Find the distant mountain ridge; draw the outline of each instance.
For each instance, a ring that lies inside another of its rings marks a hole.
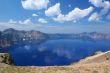
[[[86,33],[72,34],[51,34],[43,33],[39,31],[31,30],[32,31],[17,30],[10,28],[3,31],[0,31],[0,48],[6,48],[10,46],[15,43],[17,42],[15,41],[35,41],[40,42],[48,40],[57,39],[75,39],[90,40],[106,40],[110,41],[110,34],[106,34],[94,32],[90,33]]]
[[[1,32],[0,33],[0,48],[5,48],[10,47],[10,46],[18,41],[38,41],[39,42],[44,40],[48,37],[45,36],[47,35],[38,31],[30,30],[32,31],[25,31],[23,30],[21,31],[10,28],[11,29],[7,29]]]

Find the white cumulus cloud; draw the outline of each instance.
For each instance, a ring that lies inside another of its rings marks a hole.
[[[101,17],[102,16],[108,13],[108,12],[110,8],[110,2],[108,1],[104,1],[103,4],[103,8],[100,13]]]
[[[90,3],[97,7],[102,7],[103,4],[103,0],[89,0],[89,2],[92,2]]]
[[[110,8],[110,2],[105,0],[90,0],[88,1],[92,3],[90,4],[92,4],[96,7],[97,7],[108,8],[106,9]]]
[[[93,11],[93,7],[89,7],[89,8],[81,10],[82,9],[76,8],[70,12],[66,15],[66,20],[69,21],[73,20],[77,20],[86,16],[92,12]]]
[[[8,22],[8,23],[15,24],[18,22],[12,19],[11,18]]]
[[[60,7],[60,3],[57,3],[53,6],[48,8],[45,12],[46,16],[55,16],[60,14],[61,12]]]
[[[93,11],[93,7],[90,7],[86,9],[82,9],[76,8],[71,11],[67,14],[66,15],[60,14],[56,17],[58,18],[54,18],[54,20],[59,22],[70,21],[74,21],[78,20],[87,16]]]
[[[32,14],[32,16],[37,17],[39,15],[37,14]]]
[[[27,19],[23,21],[19,21],[19,24],[24,24],[28,25],[29,24],[33,24],[31,20],[32,19]]]
[[[58,18],[53,18],[54,21],[60,22],[64,22],[65,20],[65,15],[61,14],[60,14],[56,17]]]
[[[47,6],[49,2],[49,0],[22,0],[21,2],[24,9],[34,10],[38,10],[42,9],[47,8]]]
[[[102,17],[104,16],[109,12],[110,8],[110,1],[104,0],[89,0],[90,3],[91,1],[91,5],[92,3],[95,7],[100,8],[102,8],[100,12],[99,11],[99,16]],[[93,13],[93,15],[94,15],[94,14]],[[90,16],[90,18],[91,18],[91,17]],[[96,17],[96,19],[97,19],[97,18]]]
[[[100,19],[100,17],[98,13],[93,13],[89,18],[88,20],[91,21],[99,21]]]
[[[49,22],[45,20],[46,19],[40,18],[39,17],[38,22],[42,23],[46,23],[45,24]]]

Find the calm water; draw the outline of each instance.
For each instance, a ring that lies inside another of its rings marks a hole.
[[[95,41],[79,40],[69,40],[65,39],[67,40],[61,39],[63,40],[49,40],[40,44],[38,44],[38,43],[34,41],[30,42],[32,41],[19,42],[14,45],[13,46],[9,48],[9,51],[12,56],[13,60],[16,65],[24,66],[29,65],[45,66],[62,65],[68,65],[75,62],[79,61],[81,59],[91,55],[95,52],[98,51],[106,51],[110,50],[110,41]]]

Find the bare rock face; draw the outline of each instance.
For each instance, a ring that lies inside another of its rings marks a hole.
[[[14,65],[12,59],[8,53],[0,53],[0,63],[11,65]]]

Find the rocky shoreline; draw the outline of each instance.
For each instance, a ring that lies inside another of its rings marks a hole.
[[[8,53],[0,53],[0,62],[1,64],[14,65],[14,64],[11,57]]]

